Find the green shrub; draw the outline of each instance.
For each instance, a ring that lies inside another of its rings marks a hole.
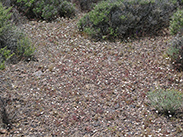
[[[167,51],[167,53],[171,58],[171,60],[176,60],[178,58],[179,50],[177,47],[172,47],[174,46],[170,47]]]
[[[51,5],[46,5],[42,10],[42,15],[40,15],[44,18],[42,19],[48,20],[52,20],[56,18],[57,14],[57,9],[53,7],[55,6]]]
[[[181,71],[183,70],[183,36],[181,37],[176,37],[172,40],[171,41],[168,45],[169,48],[168,48],[167,52],[166,52],[171,61],[171,63],[176,70]]]
[[[0,0],[0,2],[1,2],[3,6],[10,7],[11,3],[11,0]]]
[[[4,36],[3,44],[4,42],[3,46],[5,47],[6,46],[9,51],[10,49],[11,53],[15,53],[14,59],[16,55],[17,61],[15,59],[14,61],[16,62],[22,59],[27,60],[27,59],[32,57],[34,53],[35,49],[34,45],[32,44],[30,39],[19,29],[18,28],[14,28],[14,29],[7,31],[6,34],[2,35]]]
[[[10,29],[11,25],[9,22],[9,20],[11,16],[12,15],[8,12],[12,9],[10,8],[7,9],[3,7],[2,3],[0,3],[0,36],[1,38],[3,34],[6,33],[7,30]],[[0,41],[1,43],[1,39],[0,37]]]
[[[75,15],[75,9],[72,5],[72,4],[66,1],[64,1],[60,4],[59,4],[58,8],[58,12],[60,17],[69,17],[69,18]]]
[[[0,3],[0,52],[1,50],[0,57],[0,64],[1,68],[4,68],[5,61],[9,58],[11,62],[11,57],[19,59],[25,58],[24,59],[30,58],[33,54],[35,50],[34,46],[32,45],[30,40],[26,37],[25,38],[25,34],[19,30],[11,23],[10,23],[9,19],[11,16],[11,14],[9,12],[11,8],[4,8],[2,5],[2,3]]]
[[[176,90],[172,89],[166,89],[168,90],[161,89],[157,89],[148,93],[148,97],[151,102],[150,101],[151,106],[155,107],[156,111],[157,109],[159,113],[166,114],[171,114],[171,115],[175,114],[178,109],[182,106],[183,100],[183,94]]]
[[[126,0],[109,0],[107,1],[103,1],[97,4],[92,11],[91,11],[87,14],[79,21],[78,26],[79,30],[85,32],[95,38],[100,39],[108,37],[109,38],[117,37],[122,39],[124,38],[136,36],[143,36],[144,33],[149,34],[157,34],[158,31],[162,29],[169,26],[169,21],[170,17],[176,9],[177,7],[177,2],[173,0],[163,0],[165,1],[157,0],[130,0],[132,1]]]
[[[116,6],[123,7],[124,7],[123,3],[119,2],[121,3],[116,2],[112,3],[104,1],[103,1],[99,3],[92,11],[87,14],[79,21],[78,26],[79,30],[82,31],[83,31],[93,37],[97,37],[101,38],[106,35],[110,34],[109,29],[110,27],[111,29],[112,24],[110,24],[110,20],[109,16],[110,12],[111,11],[113,7],[118,7]]]
[[[12,55],[10,50],[7,50],[7,47],[3,47],[5,48],[1,48],[0,51],[0,69],[5,69],[5,62],[13,56],[13,53]]]
[[[72,0],[73,3],[82,11],[87,11],[87,12],[92,10],[97,3],[103,0]]]
[[[74,16],[75,14],[75,9],[71,3],[64,0],[29,0],[12,0],[12,3],[17,6],[17,7],[19,11],[24,13],[29,19],[36,18],[45,20],[50,21],[54,20],[55,19],[60,16],[61,17],[69,17],[69,18]]]
[[[19,38],[21,39],[17,41],[17,45],[18,43],[16,54],[22,57],[27,58],[31,57],[35,50],[35,48],[32,44],[29,38],[27,37],[21,37],[23,38]]]
[[[170,33],[173,35],[179,32],[180,30],[183,26],[183,10],[178,9],[177,12],[175,12],[171,18],[170,25],[169,30],[170,28]]]
[[[183,0],[177,0],[180,6],[182,6],[183,4]]]
[[[175,12],[171,18],[170,25],[169,30],[170,28],[170,33],[173,35],[177,34],[179,31],[179,35],[174,37],[174,38],[169,44],[169,49],[167,51],[167,55],[170,57],[171,61],[171,62],[173,66],[176,70],[181,71],[183,70],[183,35],[182,37],[183,33],[183,10],[178,9],[177,12]]]

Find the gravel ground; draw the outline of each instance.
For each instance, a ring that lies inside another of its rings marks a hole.
[[[154,37],[146,37],[133,41],[127,43],[118,41],[114,42],[97,42],[91,41],[85,36],[77,32],[76,25],[79,17],[74,19],[60,19],[51,23],[31,21],[20,26],[29,36],[37,48],[35,55],[38,61],[25,62],[21,61],[17,64],[13,64],[7,65],[6,69],[0,72],[0,95],[7,100],[7,112],[12,122],[11,126],[11,130],[3,132],[2,136],[27,136],[36,137],[45,136],[49,137],[54,136],[85,137],[89,137],[144,136],[152,137],[165,136],[183,136],[183,120],[181,114],[175,117],[170,117],[157,114],[154,108],[148,106],[147,92],[157,87],[168,88],[176,88],[183,92],[183,73],[174,71],[170,65],[169,60],[163,55],[167,48],[167,44],[173,37],[169,35]]]

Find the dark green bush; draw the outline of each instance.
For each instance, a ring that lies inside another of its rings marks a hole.
[[[6,48],[12,52],[10,53],[15,53],[14,59],[15,58],[17,58],[17,62],[20,59],[28,60],[26,59],[31,58],[35,50],[35,48],[32,44],[29,38],[25,36],[27,35],[25,34],[20,30],[16,28],[12,28],[14,29],[9,30],[5,33],[3,35],[4,39],[3,37],[3,45],[2,43],[1,48],[8,47]]]
[[[183,4],[183,0],[177,0],[180,6],[182,6]]]
[[[3,47],[5,48],[1,48],[0,51],[0,69],[5,69],[5,62],[13,56],[13,53],[12,55],[10,50],[7,50],[7,47]]]
[[[33,53],[34,53],[35,49],[31,43],[31,42],[22,32],[15,27],[12,26],[14,25],[10,22],[9,18],[11,17],[11,14],[8,12],[12,9],[10,8],[6,8],[2,6],[2,3],[0,3],[0,65],[2,69],[4,65],[6,60],[10,58],[13,54],[13,58],[22,59],[22,58],[26,59],[32,57]]]
[[[167,51],[167,55],[170,57],[171,61],[171,63],[176,70],[181,71],[183,70],[183,58],[182,60],[183,56],[183,10],[178,9],[173,15],[171,18],[170,23],[169,30],[170,28],[170,33],[173,35],[178,34],[176,33],[180,33],[178,35],[174,37],[171,41],[168,46],[169,47]]]
[[[7,9],[3,7],[2,3],[0,3],[0,37],[1,35],[0,40],[0,49],[3,41],[2,40],[2,36],[5,32],[11,28],[11,25],[9,21],[8,21],[11,16],[12,15],[8,12],[12,9],[10,8]]]
[[[13,0],[0,0],[0,1],[4,7],[11,7],[11,11],[10,9],[11,14],[10,21],[14,23],[15,25],[19,25],[25,22],[26,21],[26,17],[20,14],[18,10],[14,7],[11,6],[11,1]]]
[[[58,7],[58,12],[60,17],[69,17],[69,18],[75,15],[75,10],[71,3],[67,2],[68,1],[63,1]]]
[[[167,51],[167,55],[170,57],[171,61],[171,63],[175,69],[179,71],[183,71],[183,36],[181,37],[177,37],[177,36],[172,40],[171,41],[168,45],[168,47],[169,47]]]
[[[103,1],[97,4],[93,10],[87,14],[79,21],[78,26],[79,30],[85,32],[94,38],[100,39],[105,38],[111,38],[115,37],[122,38],[122,39],[127,37],[136,36],[134,35],[141,36],[145,33],[148,34],[157,34],[158,31],[164,28],[169,26],[169,21],[170,17],[176,9],[178,7],[178,3],[176,1],[172,0],[162,0],[164,1],[158,0],[130,0],[132,1],[126,0],[109,0],[107,1]]]
[[[172,35],[176,34],[181,30],[179,29],[183,28],[183,10],[178,9],[173,15],[171,18],[170,23],[170,28],[169,26],[170,32]]]
[[[87,11],[87,12],[92,10],[95,5],[99,2],[103,0],[73,0],[72,2],[82,11]]]
[[[38,18],[36,19],[41,19],[49,21],[51,21],[57,18],[58,17],[69,17],[69,18],[74,16],[75,14],[75,9],[71,3],[65,0],[12,0],[12,4],[13,4],[17,7],[19,11],[24,13],[29,19]]]
[[[0,0],[0,2],[4,5],[2,6],[10,7],[11,5],[11,0]]]
[[[8,21],[11,16],[12,15],[8,12],[12,9],[10,8],[7,9],[3,7],[2,3],[0,3],[0,69],[4,69],[5,67],[5,62],[11,55],[10,50],[6,50],[8,49],[3,45],[5,44],[4,41],[5,36],[3,34],[7,32],[10,27],[11,29],[11,25]]]

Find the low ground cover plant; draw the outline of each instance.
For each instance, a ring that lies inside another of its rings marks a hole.
[[[152,106],[160,113],[168,115],[174,115],[179,108],[182,107],[183,99],[183,94],[180,92],[174,89],[166,89],[166,90],[164,89],[158,88],[154,90],[149,92],[148,95],[148,97],[150,101],[150,105]]]
[[[165,1],[157,0],[130,0],[132,1],[126,0],[110,0],[106,1],[103,1],[97,4],[92,11],[91,11],[87,14],[79,21],[78,25],[78,29],[82,32],[84,32],[90,36],[94,38],[100,39],[107,38],[112,38],[117,37],[122,39],[127,37],[142,36],[146,33],[153,34],[157,34],[158,31],[169,26],[169,20],[174,11],[177,9],[178,5],[179,5],[177,1],[171,0],[163,0]]]

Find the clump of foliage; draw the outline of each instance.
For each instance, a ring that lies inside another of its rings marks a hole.
[[[12,0],[12,3],[17,7],[19,11],[24,13],[29,19],[36,18],[45,20],[50,21],[51,21],[57,18],[58,17],[69,17],[69,18],[74,16],[75,14],[75,9],[73,5],[69,2],[65,0]]]
[[[30,39],[26,38],[24,33],[14,27],[13,26],[9,19],[11,16],[12,15],[8,12],[12,9],[3,7],[2,3],[0,3],[0,65],[3,70],[5,63],[7,59],[8,59],[12,60],[9,58],[13,56],[13,58],[22,59],[22,58],[26,59],[32,57],[33,54],[35,50],[34,46],[31,43]]]
[[[170,59],[173,66],[176,70],[181,71],[183,70],[183,36],[179,37],[176,37],[169,43],[168,47],[169,47],[167,51],[167,54]]]
[[[8,21],[11,16],[12,15],[8,12],[12,9],[10,8],[7,9],[3,7],[2,3],[0,3],[0,36],[1,36],[6,32],[7,32],[8,29],[11,28],[11,25]],[[2,38],[0,38],[0,44],[2,44]]]
[[[11,29],[7,31],[3,35],[3,43],[1,47],[2,48],[6,46],[9,51],[10,49],[11,53],[15,53],[14,58],[15,59],[16,57],[16,60],[11,60],[17,62],[19,60],[24,59],[22,60],[27,60],[32,58],[35,51],[35,47],[34,46],[31,42],[31,41],[22,31],[17,28],[12,28],[14,29]]]
[[[183,0],[177,0],[177,1],[181,7],[183,4]]]
[[[170,25],[169,30],[170,28],[170,33],[173,35],[178,33],[180,30],[181,29],[183,28],[183,10],[178,9],[177,12],[175,12],[171,18]],[[181,31],[183,31],[182,29]]]
[[[87,12],[92,10],[97,3],[103,0],[74,0],[72,1],[76,6],[77,7],[82,11],[87,11]]]
[[[78,26],[79,30],[84,32],[91,36],[93,38],[101,39],[104,38],[112,38],[116,37],[121,38],[132,37],[136,35],[139,36],[143,36],[144,33],[149,34],[157,34],[158,31],[163,29],[164,28],[169,26],[169,20],[171,16],[176,9],[178,5],[177,1],[171,0],[131,0],[109,0],[107,1],[103,1],[97,4],[92,11],[91,11],[87,14],[79,21]]]
[[[183,100],[183,94],[180,92],[174,89],[168,89],[166,90],[164,89],[159,88],[155,90],[148,93],[148,97],[151,102],[150,101],[151,106],[155,107],[156,110],[160,113],[168,115],[172,115],[176,114],[176,111],[182,106]]]
[[[12,52],[9,50],[7,50],[7,47],[3,47],[5,48],[1,48],[0,51],[0,69],[5,69],[5,62],[14,55],[10,53]]]
[[[19,25],[25,22],[26,21],[26,17],[22,15],[21,16],[21,12],[20,14],[19,11],[15,8],[17,7],[12,7],[11,4],[12,4],[11,1],[13,0],[0,0],[0,1],[4,7],[11,7],[11,11],[10,9],[11,15],[11,19],[10,17],[11,22],[15,23],[15,25]]]
[[[6,47],[3,47],[4,43],[4,39],[3,41],[4,37],[3,35],[10,27],[10,23],[9,25],[8,20],[11,16],[11,14],[8,14],[11,9],[12,8],[5,9],[2,4],[1,2],[0,4],[0,69],[4,69],[5,67],[5,61],[11,56],[10,54],[10,50],[7,50]]]
[[[18,38],[16,42],[17,46],[15,53],[20,56],[18,57],[21,58],[25,58],[27,59],[31,57],[35,50],[35,48],[33,44],[31,42],[29,38],[24,35],[25,34],[21,32],[17,32],[19,33],[19,40]]]
[[[0,0],[0,2],[1,2],[3,6],[10,7],[11,3],[11,0]]]

